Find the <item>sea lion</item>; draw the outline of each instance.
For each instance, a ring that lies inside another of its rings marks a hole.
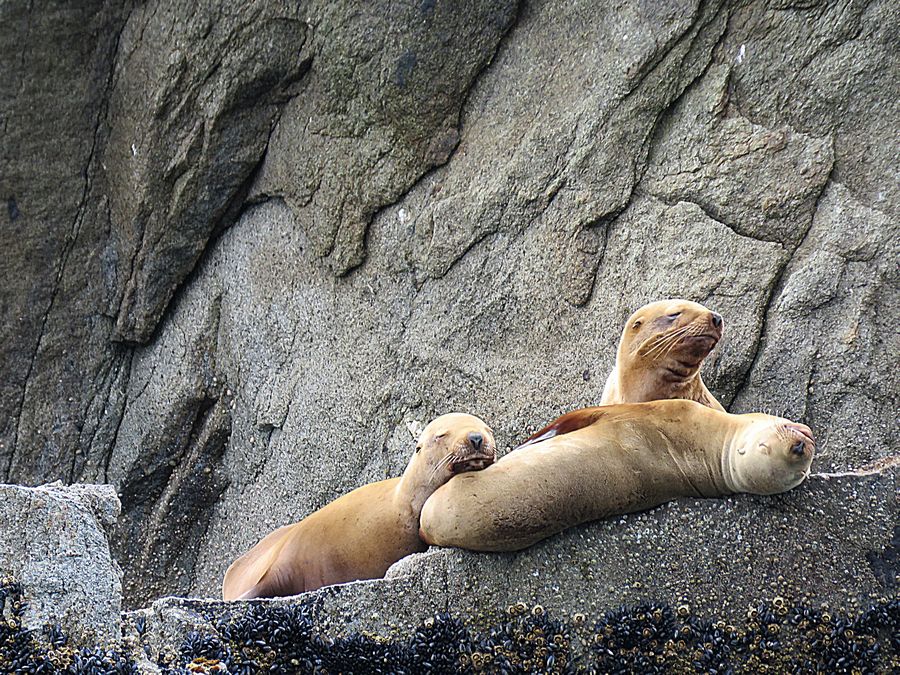
[[[426,499],[440,486],[455,475],[481,469],[493,463],[496,451],[493,433],[482,420],[472,415],[453,413],[440,416],[427,425],[419,437],[415,452],[402,476],[362,486],[335,500],[298,523],[282,527],[266,536],[248,552],[233,562],[225,574],[222,591],[224,600],[285,596],[313,590],[326,585],[383,576],[388,567],[406,555],[426,550],[426,546],[418,537],[419,514]]]
[[[635,403],[664,399],[683,399],[692,400],[718,410],[725,410],[703,383],[699,371],[701,364],[722,337],[723,321],[722,316],[700,304],[686,300],[672,299],[650,303],[637,310],[627,321],[618,346],[615,366],[607,380],[600,400],[601,404]]]
[[[711,497],[743,492],[767,495],[787,491],[805,480],[816,447],[809,427],[781,418],[757,413],[734,415],[685,400],[663,400],[655,402],[594,407],[569,413],[554,422],[562,433],[514,450],[483,471],[456,476],[427,499],[420,516],[420,537],[429,544],[485,551],[516,551],[579,523],[646,509],[682,496]]]

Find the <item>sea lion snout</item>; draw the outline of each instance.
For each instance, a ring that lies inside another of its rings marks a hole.
[[[788,431],[798,436],[814,445],[815,443],[814,437],[811,429],[806,425],[799,423],[789,423],[784,426]]]
[[[789,452],[796,457],[811,457],[815,451],[815,441],[810,428],[805,425],[797,423],[785,424],[785,430],[789,435],[790,440],[795,441],[790,445]]]
[[[709,311],[707,319],[708,329],[704,330],[703,334],[713,338],[713,347],[722,338],[724,327],[724,321],[722,317],[719,313],[713,311]]]
[[[466,440],[470,453],[460,453],[455,457],[451,459],[451,472],[455,474],[484,469],[494,463],[496,459],[496,450],[492,437],[486,443],[484,434],[477,432],[471,432],[466,435]]]
[[[467,437],[469,442],[471,446],[476,452],[480,452],[483,442],[483,437],[481,433],[475,432],[470,432]]]
[[[693,327],[688,334],[696,340],[702,340],[707,342],[709,351],[713,349],[721,338],[723,334],[724,326],[724,321],[722,317],[719,313],[712,311],[708,311],[705,317],[701,314],[691,321]]]

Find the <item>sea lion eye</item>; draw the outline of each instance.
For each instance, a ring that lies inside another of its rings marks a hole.
[[[636,330],[640,328],[642,324],[642,320],[636,320],[633,324],[632,326],[633,330]]]
[[[671,321],[673,321],[679,317],[682,313],[682,312],[678,311],[680,312],[675,312],[667,315],[667,318]]]
[[[443,438],[447,435],[447,432],[444,432],[439,434],[434,437],[435,440],[439,440]]]

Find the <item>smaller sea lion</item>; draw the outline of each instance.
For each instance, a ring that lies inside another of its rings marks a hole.
[[[664,399],[683,399],[692,400],[717,410],[725,410],[702,382],[699,370],[702,363],[722,337],[723,319],[720,315],[695,302],[679,299],[651,302],[637,310],[627,321],[618,346],[615,366],[608,378],[601,396],[600,404],[636,403]]]
[[[222,595],[225,600],[286,596],[313,590],[326,585],[382,577],[390,565],[411,553],[423,551],[428,547],[418,538],[419,516],[423,504],[436,489],[458,474],[482,469],[495,461],[496,449],[493,433],[482,420],[469,414],[453,413],[440,416],[427,425],[419,437],[415,452],[402,476],[366,485],[339,498],[297,523],[279,528],[264,538],[229,567],[224,577]]]
[[[510,452],[485,470],[454,477],[430,496],[420,514],[420,537],[429,544],[485,551],[509,551],[522,549],[571,526],[593,520],[647,509],[679,497],[712,497],[741,492],[767,495],[791,490],[807,477],[816,446],[810,428],[786,419],[758,413],[734,415],[685,400],[662,400],[645,403],[612,405],[589,408],[564,415],[540,433],[547,434],[555,426],[560,433]]]

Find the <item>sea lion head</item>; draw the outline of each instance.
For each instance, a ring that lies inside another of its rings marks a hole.
[[[723,460],[731,465],[730,475],[737,491],[766,495],[784,492],[800,484],[808,474],[815,451],[815,443],[812,432],[808,426],[782,418],[760,413],[741,415],[751,422],[736,434]]]
[[[670,299],[651,303],[639,308],[629,319],[622,334],[617,357],[623,363],[628,363],[632,368],[647,367],[663,367],[674,381],[688,379],[697,372],[702,362],[717,344],[722,335],[724,324],[722,317],[701,304],[681,299]]]
[[[419,436],[413,461],[420,460],[426,468],[430,483],[442,484],[457,474],[482,469],[494,463],[496,457],[496,445],[492,430],[480,419],[472,415],[461,413],[451,413],[440,416],[428,424]]]

